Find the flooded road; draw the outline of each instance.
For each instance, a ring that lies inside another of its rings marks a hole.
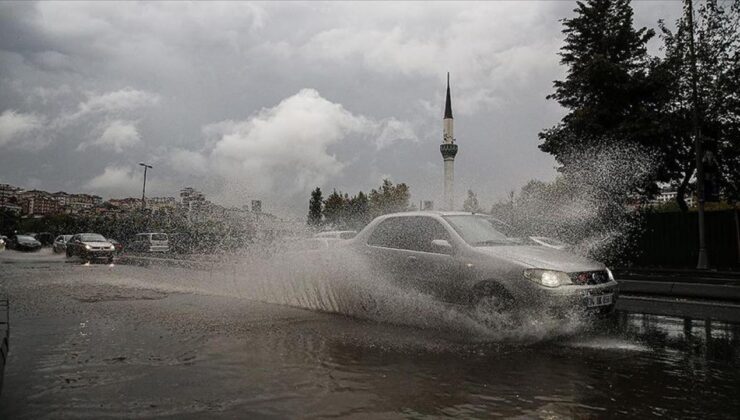
[[[228,286],[195,288],[191,282],[215,282],[208,272],[191,272],[186,282],[184,271],[115,265],[82,266],[51,255],[11,261],[0,257],[0,293],[11,301],[11,347],[0,404],[0,418],[128,417],[221,418],[423,418],[432,417],[489,418],[495,416],[566,418],[571,417],[649,417],[737,418],[740,408],[740,323],[641,313],[657,306],[653,301],[630,300],[611,321],[584,321],[578,328],[543,330],[535,338],[491,340],[444,328],[422,328],[369,321],[347,316],[255,301]],[[740,307],[721,309],[733,315]],[[708,317],[716,310],[703,307]]]

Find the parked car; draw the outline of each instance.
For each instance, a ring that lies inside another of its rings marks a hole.
[[[168,235],[164,233],[139,233],[128,246],[129,250],[137,252],[170,252]]]
[[[10,238],[7,246],[11,249],[19,251],[28,251],[32,252],[40,250],[42,246],[41,242],[40,242],[33,237],[29,235],[15,235]]]
[[[604,264],[571,253],[549,247],[522,244],[512,240],[496,229],[485,217],[471,213],[453,212],[410,212],[392,214],[378,217],[343,247],[363,258],[375,273],[403,286],[414,288],[444,301],[467,305],[476,305],[484,299],[494,300],[500,309],[505,310],[515,307],[531,307],[559,313],[575,309],[593,309],[608,313],[613,309],[618,293],[617,284],[608,268]]]
[[[55,253],[62,253],[66,251],[67,242],[71,239],[73,235],[60,235],[55,238],[52,246],[54,254]]]
[[[313,238],[323,238],[344,239],[349,239],[353,238],[357,235],[357,231],[351,230],[346,230],[344,231],[330,231],[317,233]]]
[[[118,241],[114,239],[108,238],[106,239],[114,246],[115,250],[116,253],[119,254],[123,251],[123,245]]]
[[[32,236],[40,242],[41,242],[42,246],[50,246],[52,245],[54,241],[54,237],[51,233],[47,232],[39,232],[41,233],[36,233],[32,235]]]
[[[109,262],[113,262],[115,247],[108,240],[101,235],[96,233],[82,233],[74,235],[67,243],[66,248],[66,253],[67,257],[77,256],[87,261],[98,259],[104,259]]]

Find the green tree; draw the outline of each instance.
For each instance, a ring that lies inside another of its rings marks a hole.
[[[311,226],[317,227],[321,225],[322,221],[322,211],[323,199],[321,190],[318,186],[316,189],[312,191],[311,196],[309,203],[308,224]]]
[[[410,197],[410,191],[408,186],[404,183],[394,185],[389,179],[384,179],[382,184],[379,189],[372,189],[368,197],[370,206],[370,214],[374,217],[384,214],[407,211],[411,208],[409,203]]]
[[[365,226],[370,221],[369,202],[367,196],[361,190],[358,194],[349,199],[348,204],[348,215],[347,226],[353,229],[358,230]]]
[[[337,229],[343,228],[346,223],[346,217],[348,202],[342,194],[334,190],[327,198],[324,202],[323,214],[325,223]]]
[[[469,212],[480,213],[482,210],[480,206],[478,201],[477,196],[472,190],[468,189],[467,193],[467,197],[463,204],[463,211]]]
[[[697,110],[704,149],[714,152],[719,164],[719,182],[723,195],[730,201],[737,201],[740,197],[740,33],[740,0],[735,0],[725,7],[715,0],[706,0],[699,8],[694,23],[698,97]],[[685,196],[692,188],[695,170],[695,156],[691,124],[693,104],[692,97],[692,66],[689,45],[690,28],[686,12],[676,23],[676,30],[672,31],[661,21],[660,25],[666,58],[656,67],[659,82],[664,88],[664,94],[660,109],[661,124],[666,127],[663,154],[666,158],[665,165],[678,192],[676,200],[681,210],[686,211]]]
[[[558,124],[540,133],[541,150],[553,154],[566,172],[571,164],[579,164],[571,159],[573,152],[598,147],[617,148],[621,143],[651,145],[654,137],[655,124],[650,116],[655,102],[655,88],[649,76],[652,62],[647,53],[646,44],[654,35],[654,31],[646,28],[637,29],[633,28],[633,13],[629,0],[589,0],[577,3],[574,17],[563,20],[565,43],[560,52],[561,64],[567,67],[566,79],[554,81],[555,92],[546,98],[555,100],[569,111]]]

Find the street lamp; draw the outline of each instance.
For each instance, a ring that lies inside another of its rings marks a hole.
[[[145,201],[146,178],[147,173],[147,169],[150,169],[154,167],[143,162],[139,162],[139,165],[144,167],[144,177],[142,195],[142,210],[145,210],[146,206]]]

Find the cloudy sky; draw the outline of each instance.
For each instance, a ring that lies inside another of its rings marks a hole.
[[[560,19],[571,16],[575,2],[516,2],[474,3],[84,3],[80,2],[0,3],[0,182],[44,190],[95,193],[108,197],[138,196],[141,186],[140,160],[153,164],[147,194],[175,196],[183,186],[194,186],[220,204],[241,206],[253,199],[262,199],[264,208],[281,216],[304,215],[309,191],[316,186],[353,193],[375,187],[386,177],[411,186],[414,201],[439,198],[442,181],[442,161],[439,149],[446,71],[451,72],[455,133],[460,149],[456,162],[456,189],[460,203],[465,190],[472,188],[486,207],[531,179],[553,179],[555,161],[537,149],[537,132],[558,122],[564,110],[544,97],[552,91],[552,81],[564,75],[556,54],[562,42]],[[680,1],[634,2],[636,24],[653,28],[660,17],[672,22],[681,12]]]

